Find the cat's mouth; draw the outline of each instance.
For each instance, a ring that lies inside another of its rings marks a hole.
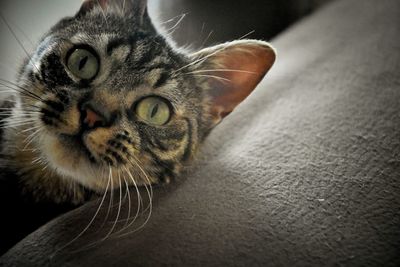
[[[85,143],[84,140],[84,133],[82,130],[80,133],[76,135],[72,135],[62,134],[60,135],[60,139],[62,143],[69,147],[73,146],[73,148],[84,154],[87,159],[91,162],[93,163],[97,163],[96,159]]]
[[[80,116],[79,121],[78,132],[72,134],[64,133],[59,133],[58,137],[63,146],[68,150],[73,150],[81,155],[92,163],[99,163],[96,159],[95,154],[91,151],[90,146],[87,141],[87,137],[96,130],[93,124],[91,129],[86,121],[87,117],[87,111],[80,107]]]

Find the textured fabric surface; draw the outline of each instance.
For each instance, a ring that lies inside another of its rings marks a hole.
[[[90,203],[51,222],[26,238],[1,258],[0,265],[31,266],[88,266],[94,263],[98,266],[156,266],[164,264],[179,266],[399,266],[400,230],[400,37],[400,2],[396,0],[344,0],[335,2],[299,23],[277,38],[273,43],[278,50],[277,64],[252,96],[221,124],[209,137],[195,168],[183,179],[176,184],[161,188],[155,188],[152,218],[142,230],[124,237],[108,239],[83,252],[71,252],[72,247],[80,248],[104,237],[107,233],[100,220],[91,227],[89,236],[83,235],[71,246],[54,255],[54,252],[79,234],[94,214],[98,203]]]

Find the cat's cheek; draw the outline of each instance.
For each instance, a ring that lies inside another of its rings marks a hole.
[[[50,135],[45,138],[46,142],[42,142],[41,151],[45,157],[50,167],[63,177],[74,180],[85,186],[94,190],[100,190],[106,186],[105,179],[101,179],[103,172],[99,170],[99,173],[94,173],[92,168],[88,168],[88,164],[90,164],[85,154],[81,152],[81,149],[72,144],[69,145],[56,137]]]
[[[49,134],[60,134],[73,136],[78,134],[80,130],[80,119],[81,115],[76,102],[72,102],[64,103],[54,95],[52,94],[46,97],[39,107],[41,108],[41,112],[42,114],[41,119],[44,126],[48,131]]]
[[[81,167],[84,163],[84,159],[81,152],[77,148],[72,145],[69,146],[57,137],[51,135],[47,135],[45,139],[47,141],[42,143],[42,147],[41,148],[42,152],[46,157],[49,162],[56,168],[69,169],[77,169]]]

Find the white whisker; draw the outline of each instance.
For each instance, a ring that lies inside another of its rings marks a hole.
[[[23,151],[27,149],[32,142],[37,138],[38,138],[38,135],[37,135],[41,130],[40,128],[38,129],[32,133],[26,138],[25,137],[24,143],[26,143],[23,149]]]
[[[113,197],[114,199],[113,193],[114,188],[113,190],[112,174],[112,170],[110,166],[109,177],[110,182],[111,180],[110,192],[110,196],[109,203],[106,215],[100,228],[103,228],[107,221],[109,217],[110,213],[113,203]]]
[[[147,192],[149,198],[149,202],[148,206],[143,212],[149,211],[148,215],[144,222],[137,228],[133,230],[119,235],[118,237],[120,237],[128,235],[138,231],[144,227],[146,225],[150,218],[152,213],[152,203],[153,193],[151,185],[151,180],[141,166],[135,161],[134,160],[135,165],[139,168],[144,175],[146,180],[149,184],[150,190],[149,190],[147,185],[145,183],[144,185]],[[134,158],[140,162],[134,155],[132,155]],[[129,225],[130,226],[132,223]]]
[[[194,76],[207,78],[211,78],[223,81],[224,82],[232,82],[231,80],[226,78],[214,75],[197,74],[195,74],[197,75],[191,74]]]
[[[128,197],[128,210],[127,217],[124,227],[122,229],[128,225],[129,219],[131,215],[131,198],[130,194],[129,185],[125,177],[123,177],[126,187],[126,189]]]
[[[64,249],[73,243],[81,237],[89,228],[93,223],[95,219],[100,211],[106,197],[108,189],[110,185],[111,181],[111,176],[109,176],[108,182],[104,193],[99,205],[94,215],[86,227],[73,239],[59,249],[57,249],[51,257],[51,258],[55,256],[58,252]],[[110,174],[111,172],[111,167],[109,166]]]
[[[236,72],[241,73],[254,74],[258,74],[255,72],[243,70],[229,69],[210,69],[208,70],[198,70],[185,73],[186,74],[195,74],[199,73],[216,72]]]
[[[167,34],[170,35],[172,35],[176,30],[185,17],[186,17],[186,13],[183,13],[178,20],[171,28],[167,30]]]
[[[132,226],[135,222],[139,215],[142,204],[142,200],[140,192],[138,188],[138,186],[134,178],[128,169],[128,168],[125,167],[125,169],[129,177],[134,185],[137,195],[137,208],[136,213],[131,222],[129,222],[130,217],[129,219],[128,217],[126,222],[129,223],[120,230],[115,233],[116,234],[117,234]]]
[[[120,174],[118,171],[119,183],[119,204],[116,218],[111,228],[105,237],[98,242],[100,242],[104,241],[111,235],[115,228],[119,218],[121,209],[122,193],[122,186],[121,181]]]
[[[237,39],[240,40],[244,39],[255,32],[255,30],[253,30],[248,33],[244,35]]]
[[[204,47],[206,43],[209,39],[213,33],[215,31],[211,30],[209,34],[207,36],[202,43],[200,47]],[[203,25],[204,27],[204,24]]]
[[[192,62],[178,69],[173,71],[172,73],[175,74],[180,71],[187,68],[192,66],[203,62],[210,57],[214,56],[216,54],[225,49],[225,47],[221,47],[221,48],[216,50],[213,52],[195,60]]]

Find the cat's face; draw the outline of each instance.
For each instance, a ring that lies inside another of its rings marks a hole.
[[[85,1],[81,9],[75,17],[63,20],[51,29],[21,72],[20,84],[37,97],[20,96],[19,112],[35,110],[32,120],[33,127],[39,130],[30,145],[40,158],[55,172],[95,190],[100,190],[109,186],[110,181],[116,186],[121,186],[121,175],[131,184],[151,183],[170,179],[179,174],[185,162],[190,159],[210,130],[238,104],[249,95],[272,65],[275,58],[274,52],[266,43],[255,41],[239,41],[210,48],[191,55],[182,54],[173,49],[152,25],[146,11],[145,1]]]

